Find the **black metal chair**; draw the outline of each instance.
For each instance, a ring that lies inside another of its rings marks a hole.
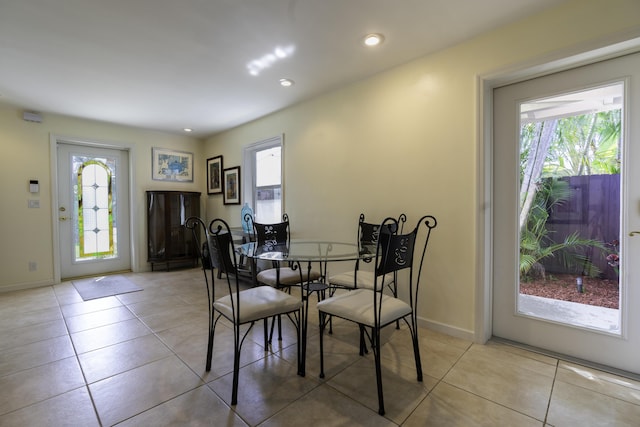
[[[209,253],[205,254],[200,250],[200,256],[208,259],[212,268],[203,267],[209,304],[209,331],[206,361],[206,371],[211,371],[215,327],[222,316],[233,324],[234,346],[234,361],[231,405],[237,404],[238,383],[241,347],[247,335],[255,323],[262,320],[264,324],[264,334],[265,350],[268,350],[268,319],[277,316],[285,315],[292,321],[298,332],[297,336],[300,337],[301,307],[300,299],[269,286],[259,286],[246,289],[241,289],[233,238],[228,224],[223,219],[214,219],[208,227],[199,217],[189,217],[184,225],[192,231],[198,248],[202,248],[201,233],[208,244]],[[220,297],[216,296],[215,269],[225,272],[227,289]],[[298,366],[300,371],[301,342],[298,337]],[[249,324],[248,329],[241,335],[241,325]]]
[[[329,288],[329,295],[333,295],[339,289],[352,290],[360,288],[369,289],[374,289],[375,277],[374,272],[370,270],[361,269],[360,258],[355,263],[354,271],[350,271],[331,276],[327,281]],[[361,258],[364,263],[370,263],[374,256],[380,232],[380,223],[375,223],[365,222],[365,216],[362,212],[359,217],[357,231],[357,242],[360,254],[369,254],[372,256]],[[394,296],[397,297],[396,273],[384,277],[384,286],[389,289]],[[406,214],[400,214],[398,218],[397,224],[390,224],[386,226],[391,228],[391,232],[395,232],[394,228],[398,226],[401,233],[406,222]],[[364,334],[361,332],[360,343],[360,353],[361,355],[368,351],[364,339]],[[332,323],[330,323],[330,333],[332,333]],[[399,321],[396,324],[399,330]]]
[[[331,276],[328,278],[329,294],[333,295],[337,289],[344,289],[351,290],[360,288],[373,289],[375,280],[374,272],[369,270],[361,269],[361,260],[356,261],[354,270]],[[377,243],[380,232],[380,223],[365,223],[365,216],[362,212],[359,217],[357,231],[357,242],[360,254],[371,254],[371,257],[362,259],[366,263],[370,263],[374,256]],[[390,275],[384,278],[384,286],[390,289],[393,295],[397,297],[397,287],[395,281],[395,275]],[[406,220],[406,215],[401,213],[396,224],[387,225],[394,228],[399,225],[401,233]]]
[[[246,215],[244,220],[250,225],[250,229],[254,233],[250,236],[251,240],[256,242],[256,245],[268,248],[288,248],[290,241],[290,226],[288,214],[284,213],[282,222],[266,224],[255,222],[251,215]],[[283,288],[298,285],[302,282],[306,282],[320,279],[320,273],[316,271],[298,271],[297,266],[281,266],[279,262],[273,262],[272,268],[263,270],[257,273],[257,282],[267,284],[279,288]]]
[[[374,354],[378,396],[379,414],[385,415],[382,382],[380,329],[402,319],[408,325],[412,340],[418,381],[422,381],[423,376],[419,349],[417,315],[418,294],[424,258],[431,231],[438,224],[433,216],[424,216],[418,222],[415,228],[407,234],[399,233],[398,221],[392,218],[387,218],[382,222],[381,227],[386,227],[390,232],[380,233],[375,252],[375,266],[374,285],[372,289],[358,289],[328,298],[318,303],[320,330],[320,377],[324,378],[323,336],[327,323],[327,316],[333,316],[357,323],[369,341]],[[394,274],[404,269],[408,270],[408,281],[399,285],[404,286],[409,301],[404,301],[395,296],[384,293],[385,276]],[[415,254],[416,241],[424,235],[424,244],[421,253]],[[423,227],[426,231],[418,235]]]
[[[301,286],[307,283],[319,280],[322,276],[318,271],[309,269],[305,270],[294,264],[286,266],[280,265],[280,262],[274,261],[271,268],[263,269],[256,274],[256,279],[258,283],[268,285],[281,290],[285,290],[290,293],[291,287],[296,286]],[[248,226],[248,230],[253,230],[253,234],[250,237],[252,241],[256,242],[256,246],[281,250],[286,250],[290,242],[290,226],[288,214],[284,213],[282,218],[282,222],[268,224],[255,222],[254,218],[249,214],[245,215],[244,221]],[[278,338],[280,341],[282,336],[281,321],[280,315],[278,316]],[[274,328],[272,324],[269,342],[271,342]]]

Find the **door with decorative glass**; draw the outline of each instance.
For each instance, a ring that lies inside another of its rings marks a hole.
[[[128,200],[129,200],[128,152],[123,150],[59,143],[57,147],[58,171],[58,210],[60,269],[61,279],[130,270],[131,266],[130,253],[130,232]]]

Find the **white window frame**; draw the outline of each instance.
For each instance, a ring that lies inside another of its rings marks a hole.
[[[281,214],[285,212],[284,208],[285,204],[284,173],[284,135],[279,135],[244,146],[243,155],[243,167],[242,192],[243,204],[248,203],[254,210],[256,206],[256,174],[255,153],[260,151],[279,146],[281,149],[281,207],[280,205]]]

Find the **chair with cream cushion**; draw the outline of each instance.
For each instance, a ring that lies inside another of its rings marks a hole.
[[[412,340],[418,381],[422,381],[422,369],[419,349],[417,315],[418,293],[425,254],[431,231],[437,225],[434,216],[424,216],[418,222],[415,228],[405,235],[399,232],[398,221],[392,218],[386,218],[379,227],[390,231],[380,233],[376,246],[374,262],[374,286],[370,289],[359,288],[349,292],[332,296],[318,303],[320,330],[320,377],[324,378],[323,336],[329,317],[334,316],[356,323],[367,337],[374,354],[379,408],[379,414],[385,415],[382,382],[381,351],[381,329],[402,319],[408,326]],[[397,284],[408,301],[383,292],[385,288],[385,276],[401,273],[398,277]],[[421,252],[416,253],[416,245],[420,241]],[[401,277],[406,280],[400,281]]]
[[[356,261],[354,270],[330,276],[328,280],[329,294],[332,295],[339,289],[352,290],[361,288],[368,289],[373,289],[375,280],[374,272],[363,268],[361,262],[370,263],[374,255],[380,231],[380,223],[375,223],[365,222],[365,216],[362,212],[359,217],[357,231],[357,242],[360,254],[370,254],[373,256],[363,258]],[[396,274],[392,274],[384,277],[384,287],[389,289],[394,296],[397,296]],[[406,219],[406,214],[401,214],[398,219],[397,224],[390,224],[386,227],[400,227],[400,232],[402,232]],[[362,334],[361,333],[360,353],[368,352]],[[330,322],[330,334],[332,331],[332,325]],[[399,328],[399,321],[396,326]]]
[[[374,271],[363,269],[361,262],[370,263],[373,258],[380,232],[380,224],[365,222],[365,216],[362,212],[359,217],[357,231],[357,243],[361,254],[371,253],[371,257],[367,258],[363,258],[356,261],[354,270],[334,275],[328,278],[328,283],[331,295],[333,295],[337,289],[344,289],[351,290],[360,288],[373,289],[375,280]],[[384,286],[390,289],[395,297],[397,293],[395,282],[395,275],[388,275],[384,280]],[[393,227],[399,225],[401,232],[406,221],[406,214],[401,214],[396,224],[387,225]]]
[[[283,266],[278,262],[272,262],[272,268],[263,269],[257,273],[256,278],[258,283],[268,285],[281,290],[285,290],[290,293],[291,286],[300,286],[306,283],[319,280],[322,277],[318,271],[301,268],[297,265],[291,265]],[[284,213],[282,222],[268,224],[256,222],[251,215],[245,215],[244,221],[247,223],[249,230],[253,230],[253,234],[251,240],[256,242],[256,246],[277,249],[284,249],[288,248],[290,241],[290,226],[288,214]],[[279,340],[281,340],[281,319],[278,315],[278,324]],[[273,332],[273,324],[269,338],[270,342]]]
[[[198,248],[202,248],[201,237],[209,244],[208,258],[213,269],[203,268],[209,303],[209,330],[206,361],[206,372],[211,370],[215,328],[221,318],[226,318],[233,326],[234,344],[232,393],[231,404],[236,405],[237,401],[241,347],[248,333],[256,322],[263,321],[265,352],[268,348],[268,319],[277,316],[286,315],[292,322],[300,335],[301,303],[300,299],[269,286],[262,286],[242,288],[238,272],[236,254],[231,231],[227,223],[221,219],[214,219],[208,226],[199,218],[190,216],[185,223],[186,227],[192,230]],[[225,271],[226,288],[216,289],[214,269]],[[298,337],[298,367],[300,372],[300,342]],[[241,326],[249,324],[249,326],[241,335]]]

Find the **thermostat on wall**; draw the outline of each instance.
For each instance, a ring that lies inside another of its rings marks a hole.
[[[28,190],[32,193],[38,193],[39,191],[39,184],[38,180],[30,180],[30,187],[29,185],[30,190]]]

